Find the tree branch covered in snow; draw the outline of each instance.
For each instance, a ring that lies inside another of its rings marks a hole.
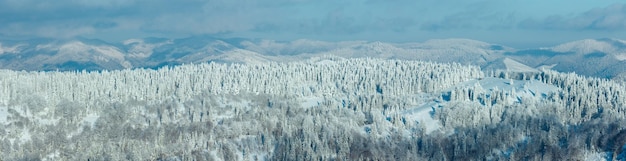
[[[94,72],[38,72],[0,71],[0,151],[7,160],[34,160],[39,159],[62,160],[266,160],[359,160],[363,159],[382,160],[560,160],[584,158],[586,154],[611,153],[613,158],[619,158],[626,140],[624,125],[624,86],[611,81],[549,71],[534,73],[518,73],[508,72],[484,74],[479,67],[414,61],[369,59],[346,59],[328,56],[302,62],[254,64],[192,64],[153,70],[144,69]]]

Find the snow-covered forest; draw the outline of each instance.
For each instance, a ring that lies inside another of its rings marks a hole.
[[[563,160],[626,159],[626,86],[613,81],[551,71],[531,72],[483,71],[477,66],[400,60],[366,59],[349,59],[327,56],[298,62],[251,64],[190,64],[154,70],[150,69],[86,72],[50,72],[0,71],[0,150],[3,160],[268,160],[538,160]]]

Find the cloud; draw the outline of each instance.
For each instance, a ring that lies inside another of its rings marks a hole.
[[[454,30],[483,30],[504,29],[508,29],[514,26],[516,18],[516,15],[513,13],[499,12],[470,12],[464,11],[458,13],[446,16],[442,19],[433,21],[425,22],[420,25],[420,29],[428,31],[432,31],[437,32],[437,31]]]
[[[93,28],[98,29],[108,29],[116,27],[118,24],[116,22],[106,21],[100,21],[102,22],[97,22],[92,25]]]
[[[29,29],[62,27],[68,23],[97,31],[103,29],[114,29],[118,26],[125,26],[118,21],[131,19],[143,24],[137,29],[152,32],[180,32],[199,33],[251,31],[261,31],[262,26],[278,26],[282,30],[313,34],[326,33],[330,34],[363,32],[368,28],[380,30],[386,29],[379,24],[383,23],[392,22],[393,27],[389,26],[390,30],[401,31],[412,23],[401,22],[397,20],[411,20],[401,10],[410,10],[408,6],[402,7],[402,4],[410,3],[410,1],[394,1],[394,6],[370,0],[347,2],[328,0],[313,1],[309,0],[267,0],[263,1],[245,0],[213,0],[209,1],[197,0],[182,0],[178,1],[156,0],[106,0],[102,1],[80,0],[37,1],[33,0],[7,0],[0,2],[0,23],[31,28]],[[10,28],[0,26],[6,30]],[[400,9],[394,11],[393,7]]]
[[[189,0],[170,1],[166,0],[105,0],[101,1],[77,0],[38,1],[33,0],[6,0],[0,2],[0,25],[0,33],[8,35],[24,35],[28,36],[67,37],[103,33],[115,33],[115,31],[132,31],[144,33],[145,35],[156,34],[191,35],[200,34],[249,33],[264,36],[271,36],[275,34],[281,34],[324,37],[352,36],[360,34],[383,33],[407,33],[431,26],[431,30],[440,30],[472,27],[479,24],[471,21],[479,19],[488,19],[482,15],[470,12],[485,10],[472,7],[471,11],[458,12],[457,10],[465,7],[453,7],[442,5],[439,1],[431,0],[420,1],[402,0],[385,1],[373,0],[340,1],[330,0]],[[472,4],[483,0],[472,0],[468,2],[457,2],[463,5]]]
[[[202,5],[202,2],[191,0],[172,1],[156,0],[152,1],[146,0],[105,0],[101,1],[81,0],[67,0],[47,1],[25,0],[7,0],[5,1],[0,1],[0,25],[0,33],[7,35],[14,36],[63,37],[70,37],[96,33],[101,31],[122,30],[140,30],[141,26],[149,25],[149,22],[153,22],[156,16],[185,12],[194,10],[195,6]]]
[[[130,38],[145,37],[181,37],[200,34],[209,34],[227,37],[241,37],[275,39],[283,38],[288,39],[308,38],[326,40],[369,40],[384,41],[407,40],[416,41],[416,36],[420,39],[454,37],[485,39],[517,30],[557,30],[567,29],[620,30],[624,27],[624,5],[619,5],[591,10],[575,16],[567,16],[569,12],[580,13],[594,7],[610,4],[617,0],[592,1],[573,4],[567,0],[544,1],[540,0],[515,0],[507,1],[485,0],[419,0],[354,0],[348,1],[326,0],[142,0],[59,0],[51,1],[29,0],[1,0],[0,8],[0,35],[12,37],[30,36],[37,37],[69,38],[77,36],[86,36],[92,38],[105,38],[109,41],[119,41]],[[573,7],[559,7],[566,5]],[[529,17],[543,17],[538,19]]]
[[[602,8],[596,8],[574,16],[554,15],[548,16],[542,19],[527,19],[519,23],[520,28],[533,29],[562,30],[583,30],[622,31],[626,30],[626,4],[615,4]]]

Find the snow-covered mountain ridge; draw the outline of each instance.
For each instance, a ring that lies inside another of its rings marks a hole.
[[[35,71],[48,70],[114,70],[132,68],[157,68],[167,65],[178,65],[188,63],[217,62],[230,63],[257,63],[273,61],[281,62],[302,60],[325,55],[332,55],[348,58],[358,58],[363,57],[428,61],[448,63],[453,62],[470,65],[477,65],[486,70],[515,70],[532,71],[537,69],[549,67],[554,70],[565,72],[574,72],[589,76],[622,79],[626,78],[626,41],[615,39],[589,39],[571,42],[551,47],[532,49],[516,49],[501,45],[466,39],[436,39],[418,43],[394,43],[359,41],[328,42],[302,39],[293,41],[256,40],[248,39],[223,39],[206,36],[197,36],[180,39],[148,38],[144,39],[131,39],[118,43],[108,43],[103,41],[90,39],[62,40],[39,39],[24,41],[16,41],[0,40],[0,68],[6,69]]]

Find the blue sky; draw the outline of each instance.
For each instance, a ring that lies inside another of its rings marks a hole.
[[[444,0],[175,0],[58,0],[52,1],[30,0],[0,0],[0,35],[7,37],[33,37],[66,38],[80,37],[95,38],[111,41],[120,41],[131,38],[156,37],[176,38],[204,34],[226,37],[258,38],[280,40],[311,39],[332,41],[351,40],[385,41],[392,42],[418,42],[430,39],[451,38],[466,38],[507,45],[521,48],[547,46],[569,41],[588,38],[613,38],[626,39],[626,4],[621,0]]]

